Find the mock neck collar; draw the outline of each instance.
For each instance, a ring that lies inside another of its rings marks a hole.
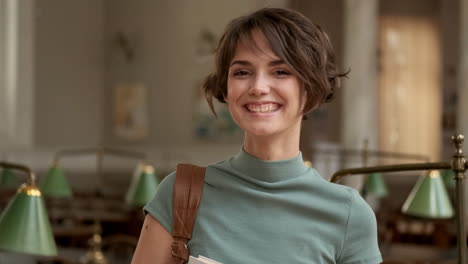
[[[309,169],[304,163],[301,151],[297,156],[287,160],[269,161],[262,160],[255,157],[248,153],[242,148],[240,152],[235,156],[231,158],[230,164],[233,169],[240,172],[246,176],[262,181],[269,182],[276,182],[290,179],[306,173]]]

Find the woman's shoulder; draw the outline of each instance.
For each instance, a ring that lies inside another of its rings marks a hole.
[[[341,194],[347,197],[350,197],[355,190],[354,188],[348,186],[335,183],[331,182],[325,178],[321,176],[317,170],[313,169],[311,169],[312,174],[313,174],[317,177],[313,177],[319,179],[315,184],[318,188],[322,188],[332,193]]]
[[[172,171],[166,176],[162,179],[158,186],[158,191],[159,189],[163,189],[165,190],[167,189],[172,190],[172,186],[174,185],[176,176],[176,171]]]
[[[368,205],[367,204],[360,194],[359,191],[354,188],[344,185],[331,182],[320,176],[314,178],[318,179],[311,184],[314,192],[324,197],[328,200],[337,202],[341,204],[347,204],[349,208],[354,205],[357,210],[367,210]],[[312,171],[317,175],[320,175],[314,170]]]

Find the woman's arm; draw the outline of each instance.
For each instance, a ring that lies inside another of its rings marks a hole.
[[[172,236],[168,232],[154,217],[149,214],[147,214],[145,218],[138,243],[131,264],[166,264],[171,263],[172,254],[171,253],[171,245],[173,240]]]

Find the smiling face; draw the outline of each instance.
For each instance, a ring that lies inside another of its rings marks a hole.
[[[234,120],[244,131],[247,137],[252,136],[272,137],[276,136],[299,137],[303,106],[305,101],[304,91],[298,78],[291,67],[284,63],[271,49],[262,33],[255,31],[251,35],[256,47],[247,47],[242,42],[238,43],[235,54],[230,64],[227,85],[227,95],[225,99]]]

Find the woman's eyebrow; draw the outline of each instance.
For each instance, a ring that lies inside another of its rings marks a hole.
[[[230,64],[230,68],[231,67],[236,64],[243,66],[247,66],[252,65],[249,61],[243,60],[235,60]],[[271,66],[276,66],[285,64],[285,62],[283,60],[279,59],[280,60],[274,60],[269,62],[268,65]]]
[[[236,60],[232,62],[231,61],[230,67],[231,67],[236,64],[243,66],[247,66],[252,65],[249,61],[243,60]]]
[[[279,59],[280,60],[276,60],[269,62],[269,66],[276,66],[285,64],[285,62],[283,60]]]

